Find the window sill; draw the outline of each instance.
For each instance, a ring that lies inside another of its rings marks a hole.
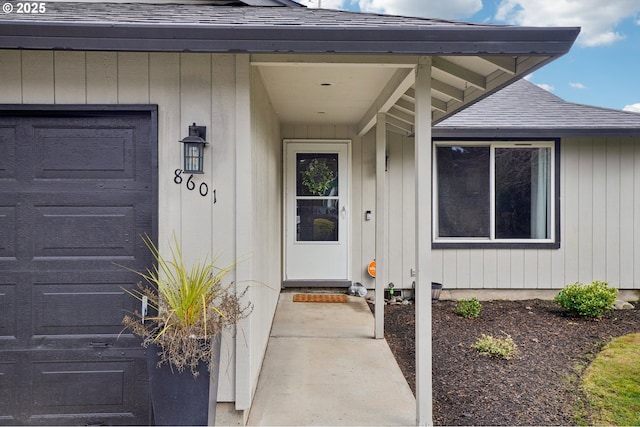
[[[560,249],[560,242],[533,242],[529,243],[523,242],[512,243],[506,242],[432,242],[432,249]]]

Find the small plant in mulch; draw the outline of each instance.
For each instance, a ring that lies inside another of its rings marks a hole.
[[[457,301],[454,311],[456,314],[465,318],[477,318],[481,312],[482,306],[478,299],[474,297],[469,299],[462,299]]]
[[[601,317],[608,311],[612,310],[618,295],[618,289],[608,287],[607,282],[599,281],[587,284],[577,283],[565,286],[553,300],[567,311],[571,316],[597,318]]]
[[[510,335],[507,334],[503,337],[495,337],[483,334],[472,347],[480,352],[482,355],[490,357],[501,358],[507,360],[514,358],[519,352],[518,346],[513,340]]]

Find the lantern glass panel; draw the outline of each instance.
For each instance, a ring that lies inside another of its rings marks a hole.
[[[184,172],[191,173],[203,173],[203,144],[199,143],[184,143]]]

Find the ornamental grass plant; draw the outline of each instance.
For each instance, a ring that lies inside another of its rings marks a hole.
[[[137,312],[124,316],[123,323],[131,332],[143,339],[142,346],[147,347],[152,343],[158,346],[160,359],[159,366],[167,362],[181,372],[189,368],[195,377],[198,365],[202,361],[208,365],[214,361],[212,340],[226,327],[233,326],[250,314],[253,308],[252,303],[243,301],[247,289],[238,294],[233,283],[223,284],[224,278],[236,265],[217,266],[218,257],[211,260],[199,260],[191,265],[187,265],[175,234],[170,248],[168,257],[163,256],[149,236],[143,236],[142,239],[154,258],[154,266],[142,272],[129,269],[144,279],[144,283],[139,283],[137,290],[127,291],[148,307],[149,313]]]

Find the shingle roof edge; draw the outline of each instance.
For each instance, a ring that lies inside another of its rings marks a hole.
[[[0,20],[0,48],[21,49],[55,49],[78,50],[238,52],[257,53],[284,52],[296,53],[403,54],[428,55],[432,54],[543,55],[559,56],[568,52],[579,32],[579,28],[569,27],[542,28],[538,27],[512,27],[366,14],[336,11],[316,13],[314,9],[294,8],[218,7],[215,12],[232,15],[212,21],[185,22],[184,16],[179,22],[167,22],[164,14],[161,20],[155,22],[152,16],[138,22],[128,22],[101,20],[37,19],[31,17],[27,20]],[[273,19],[264,21],[263,14],[277,12]],[[353,17],[360,17],[361,21],[349,22]],[[290,17],[295,17],[299,20],[290,24]]]

